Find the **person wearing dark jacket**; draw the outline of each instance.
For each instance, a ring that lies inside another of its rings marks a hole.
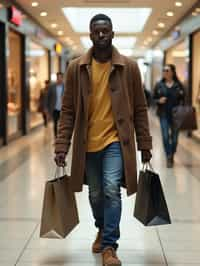
[[[54,128],[54,136],[57,137],[57,133],[58,123],[60,118],[60,114],[62,102],[62,99],[64,91],[63,73],[62,72],[58,72],[57,75],[57,82],[49,86],[47,98],[47,102],[49,115],[53,118]]]
[[[50,81],[49,80],[45,80],[45,87],[41,90],[40,95],[39,101],[38,112],[42,112],[41,113],[43,117],[44,122],[44,126],[47,127],[48,123],[48,111],[47,100],[48,90],[50,83]]]
[[[173,125],[172,116],[173,108],[184,102],[185,94],[184,89],[182,84],[178,78],[176,72],[176,67],[172,64],[167,64],[163,69],[163,77],[161,81],[156,84],[154,91],[154,99],[157,105],[157,113],[160,119],[161,130],[164,147],[167,158],[167,167],[170,168],[173,166],[174,160],[174,156],[177,147],[179,130],[175,129]]]

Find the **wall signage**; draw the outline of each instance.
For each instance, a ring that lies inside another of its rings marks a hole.
[[[20,26],[22,23],[22,14],[18,9],[13,6],[12,5],[9,9],[9,21],[17,26]]]

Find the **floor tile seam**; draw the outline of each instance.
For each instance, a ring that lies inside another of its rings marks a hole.
[[[121,253],[134,253],[146,252],[151,252],[160,251],[160,249],[133,249],[135,248],[131,249],[121,248],[120,246],[119,251]],[[59,251],[61,250],[60,247],[53,247],[47,246],[40,248],[42,247],[35,247],[31,246],[33,247],[27,247],[26,250],[38,250],[42,251],[47,250],[52,250]],[[84,253],[85,255],[85,251],[88,250],[88,247],[82,248],[78,248],[77,246],[71,247],[70,248],[66,245],[63,249],[65,249],[65,248],[78,253]],[[198,251],[200,250],[196,251],[194,252],[200,252]],[[4,249],[8,249],[6,248],[1,248]],[[192,250],[191,252],[193,252]]]
[[[38,223],[40,220],[40,218],[32,218],[16,217],[12,218],[14,217],[0,217],[0,222],[34,222]]]
[[[20,150],[23,150],[27,148],[36,147],[34,146],[36,145],[31,142],[30,144],[30,139],[28,139],[24,140],[21,144],[21,140],[20,139],[16,140],[14,144],[13,143],[11,148],[9,145],[4,147],[6,148],[4,149],[9,149],[7,148],[11,149],[10,148],[14,150],[9,153],[11,154],[7,154],[6,159],[4,160],[9,160],[13,158],[14,157],[16,157],[19,152],[15,151],[16,150],[16,146],[19,146],[20,144]],[[1,151],[0,149],[0,155],[1,157],[1,153],[5,153],[7,151]],[[4,156],[3,156],[4,158],[6,157]],[[2,164],[1,162],[0,166]]]
[[[22,257],[32,238],[33,238],[33,236],[37,230],[37,228],[38,228],[40,223],[36,224],[36,225],[33,231],[28,239],[25,244],[16,261],[14,266],[18,266],[17,265],[20,261],[20,260]]]
[[[41,146],[41,147],[38,151],[38,148],[33,147],[26,145],[28,146],[20,150],[20,152],[18,153],[6,160],[0,166],[0,171],[2,171],[2,169],[7,162],[9,163],[10,160],[14,160],[14,162],[16,158],[21,158],[21,154],[23,157],[23,161],[20,161],[19,164],[15,165],[14,166],[11,170],[8,170],[6,176],[2,178],[0,178],[0,182],[5,180],[9,177],[16,171],[24,165],[32,158],[36,157],[36,154],[39,153],[41,154],[43,151],[44,155],[49,147],[48,146],[48,145],[43,146],[39,145],[32,145],[35,146]],[[31,152],[31,154],[25,154],[29,152],[27,150],[30,148],[33,148]],[[24,156],[23,154],[24,152]]]
[[[192,156],[193,158],[194,156],[194,159],[198,161],[200,159],[196,157],[198,156],[196,156],[191,152],[190,152],[186,149],[185,148],[183,144],[181,143],[181,139],[179,143],[179,144],[181,148],[182,149],[183,149],[185,153]],[[197,178],[199,177],[193,175],[190,170],[189,171],[187,167],[184,167],[185,170],[194,178],[200,182],[200,178]],[[151,121],[154,125],[155,124],[156,127],[158,127],[158,125],[156,121],[155,122],[155,118],[152,118]],[[178,156],[178,161],[182,162],[181,158]]]
[[[163,256],[165,263],[166,266],[169,266],[168,263],[166,255],[164,249],[160,236],[159,231],[156,227],[155,231],[156,230],[157,235],[161,248]]]
[[[185,148],[185,144],[183,143],[181,143],[181,137],[179,143],[179,144],[181,147],[182,148],[183,148],[186,153],[193,156],[195,159],[195,160],[199,160],[199,158],[197,158],[197,156]],[[152,113],[152,116],[150,120],[151,120],[151,124],[152,122],[158,129],[159,124],[158,123],[155,119],[154,115]],[[180,136],[183,138],[185,138],[185,136]],[[194,143],[196,143],[195,140],[194,141],[193,139]],[[196,144],[200,146],[198,143]]]
[[[200,182],[200,178],[195,175],[191,174],[193,173],[187,168],[189,167],[184,167],[184,169],[188,174],[189,172],[190,177],[192,177],[198,181],[199,182]],[[180,157],[178,157],[178,161],[181,162],[182,162],[182,161]],[[183,149],[185,150],[184,147]]]

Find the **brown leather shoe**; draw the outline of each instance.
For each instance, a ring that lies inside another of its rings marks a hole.
[[[102,249],[101,251],[101,246],[102,232],[100,229],[97,234],[96,238],[92,246],[92,252],[95,253],[101,253]]]
[[[116,254],[116,252],[112,247],[108,247],[104,249],[102,253],[103,266],[121,266],[121,262],[118,258]]]

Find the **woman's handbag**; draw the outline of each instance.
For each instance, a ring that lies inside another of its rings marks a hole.
[[[179,105],[175,107],[174,107],[172,111],[172,115],[173,127],[178,130],[196,130],[197,128],[197,124],[196,111],[194,107],[187,105]]]
[[[159,175],[152,170],[154,169],[148,170],[145,164],[143,169],[140,173],[139,177],[138,190],[136,195],[136,199],[134,212],[134,216],[142,223],[146,226],[151,226],[160,225],[171,224],[171,221],[167,205],[165,198],[160,180]]]
[[[40,233],[40,237],[45,238],[65,238],[74,228],[79,222],[78,214],[74,192],[72,191],[70,183],[70,178],[65,173],[63,176],[46,182],[45,189],[41,222]]]

